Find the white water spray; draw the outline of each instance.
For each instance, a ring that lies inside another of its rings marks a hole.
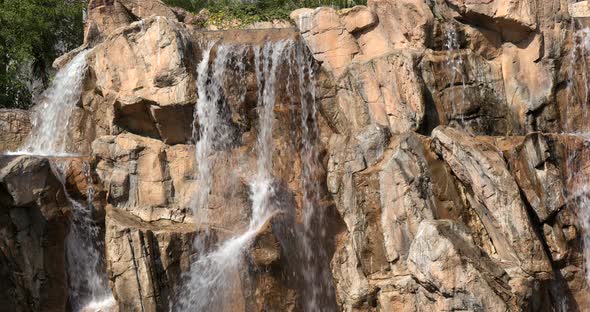
[[[100,227],[95,222],[92,216],[93,208],[94,191],[92,187],[93,183],[90,166],[87,162],[83,163],[84,173],[88,181],[87,198],[86,202],[80,202],[72,198],[68,193],[65,186],[65,173],[70,164],[70,160],[54,160],[52,164],[53,170],[64,186],[65,195],[72,206],[72,216],[70,222],[70,231],[66,238],[66,255],[69,286],[69,300],[73,311],[96,311],[108,307],[113,306],[115,302],[110,290],[107,279],[104,264],[100,260],[104,258],[100,250],[105,248]]]
[[[224,242],[212,252],[202,255],[191,267],[187,284],[182,293],[178,303],[173,309],[179,311],[222,311],[231,309],[232,292],[239,288],[239,272],[242,254],[247,245],[274,211],[270,200],[274,191],[271,171],[272,165],[272,138],[277,72],[287,41],[270,44],[254,49],[258,83],[258,106],[259,122],[256,148],[257,156],[257,172],[250,185],[252,208],[252,215],[247,231]],[[195,216],[201,218],[206,211],[212,178],[211,174],[214,143],[225,141],[228,133],[223,127],[218,105],[221,100],[220,87],[230,51],[236,51],[235,47],[219,46],[213,68],[212,80],[208,80],[208,69],[210,62],[210,54],[212,46],[210,45],[205,51],[198,69],[198,97],[196,115],[200,127],[196,155],[199,166],[198,180],[200,188],[197,195]]]
[[[44,156],[73,156],[76,152],[69,145],[74,143],[70,141],[71,136],[69,132],[71,126],[70,121],[81,95],[82,83],[87,67],[86,56],[89,51],[85,50],[76,55],[70,62],[57,73],[51,85],[42,95],[42,102],[35,109],[32,120],[32,131],[20,150],[10,154],[22,154]]]
[[[304,264],[302,273],[305,285],[303,294],[305,298],[304,303],[305,311],[331,311],[335,300],[332,283],[332,276],[329,267],[330,258],[322,244],[327,241],[326,221],[324,217],[326,212],[319,209],[319,204],[321,200],[319,177],[323,176],[322,167],[318,150],[319,130],[317,120],[317,112],[315,94],[315,83],[314,70],[311,65],[310,56],[306,52],[306,47],[300,44],[293,51],[298,80],[298,90],[300,95],[301,119],[301,147],[300,154],[302,166],[301,179],[303,194],[303,223],[302,248]]]

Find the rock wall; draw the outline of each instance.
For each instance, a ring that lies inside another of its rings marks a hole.
[[[1,281],[0,305],[8,311],[66,311],[68,295],[65,261],[65,239],[69,225],[68,214],[70,209],[61,182],[53,175],[49,160],[23,156],[14,158],[2,159],[2,167],[0,174],[0,272]]]
[[[107,274],[120,311],[167,311],[186,296],[187,273],[198,257],[247,228],[252,211],[249,184],[255,174],[261,82],[255,50],[270,43],[291,41],[308,66],[302,73],[296,55],[289,55],[280,67],[274,113],[272,172],[277,212],[254,236],[243,255],[243,266],[231,271],[232,282],[217,311],[310,311],[314,305],[326,311],[583,311],[590,303],[585,261],[586,213],[590,153],[585,135],[588,103],[584,45],[590,36],[580,29],[583,23],[569,17],[566,1],[370,0],[367,5],[341,10],[326,8],[295,10],[290,16],[297,28],[211,32],[199,30],[191,21],[198,17],[155,1],[90,1],[84,46],[55,61],[59,68],[82,49],[90,49],[82,96],[72,127],[75,138],[83,138],[78,150],[87,155],[95,183],[96,220],[104,224]],[[49,268],[40,263],[28,265],[20,259],[41,259],[50,254],[62,258],[68,207],[45,159],[1,158],[0,200],[7,219],[0,227],[4,234],[0,261],[28,272],[22,276],[0,271],[8,282],[0,300],[16,310],[66,310],[67,295],[64,264]],[[210,68],[224,44],[239,52],[229,60],[217,91],[228,142],[214,147],[211,185],[199,185],[195,146],[202,121],[195,117],[199,78],[214,79],[212,70],[199,72],[199,64],[208,55]],[[18,112],[0,112],[0,125],[7,143],[1,149],[13,149],[28,130]],[[83,197],[88,187],[80,175],[79,163],[74,162],[64,182],[69,195]],[[306,164],[317,161],[312,177],[317,197],[312,221],[306,220]],[[206,217],[193,214],[196,193],[209,187]],[[307,91],[296,87],[305,71],[313,72],[315,85]],[[312,139],[315,155],[302,147],[311,123],[318,128]],[[317,117],[301,118],[306,102],[316,103]],[[30,195],[23,185],[25,179],[43,180]],[[31,282],[33,270],[40,270],[52,278]],[[30,242],[33,247],[12,251],[14,241]],[[24,233],[18,227],[49,228],[50,224],[57,229]],[[51,248],[35,245],[40,241],[51,241]],[[46,303],[45,288],[55,292]],[[29,211],[27,222],[17,212]]]
[[[367,5],[339,11],[330,8],[300,9],[290,15],[327,77],[319,90],[320,108],[330,126],[327,186],[347,227],[331,262],[339,307],[344,311],[372,311],[467,310],[471,311],[582,310],[588,303],[584,258],[585,221],[576,222],[573,218],[585,216],[586,202],[584,164],[588,154],[584,136],[567,133],[586,131],[586,124],[579,121],[587,106],[585,69],[570,63],[575,59],[583,63],[590,56],[581,50],[586,41],[582,22],[570,18],[564,1],[369,1]]]

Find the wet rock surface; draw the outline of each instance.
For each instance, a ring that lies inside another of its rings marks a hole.
[[[119,311],[168,311],[186,295],[187,275],[202,256],[249,229],[253,210],[252,183],[257,174],[263,88],[271,79],[261,75],[260,55],[270,43],[269,54],[282,42],[292,42],[305,54],[287,54],[279,67],[273,115],[271,174],[275,213],[252,234],[238,257],[243,265],[229,269],[229,285],[216,311],[312,311],[313,304],[327,311],[584,311],[590,302],[587,276],[589,213],[590,142],[587,134],[588,89],[585,44],[590,38],[568,14],[566,2],[536,1],[473,1],[371,0],[365,5],[343,10],[328,8],[294,10],[290,17],[297,28],[208,32],[193,26],[190,13],[164,6],[160,1],[90,0],[84,47],[90,47],[82,94],[72,131],[87,159],[72,161],[63,181],[55,177],[48,159],[0,157],[0,287],[0,305],[16,311],[66,311],[68,303],[64,243],[68,227],[69,206],[64,191],[76,200],[93,201],[95,222],[104,230],[106,271]],[[224,125],[222,138],[212,142],[210,185],[200,185],[196,143],[205,132],[206,122],[198,119],[198,97],[214,98]],[[15,150],[30,129],[25,112],[1,110],[0,115],[0,150]],[[209,202],[205,210],[194,210],[197,194],[206,189]],[[299,77],[314,77],[314,88],[301,88]],[[209,87],[218,81],[213,91],[198,89],[204,74]],[[219,56],[227,56],[222,75],[214,60]],[[79,50],[56,61],[59,68]],[[306,212],[311,195],[315,209],[311,215]]]

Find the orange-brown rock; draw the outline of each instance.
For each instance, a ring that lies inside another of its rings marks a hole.
[[[66,273],[65,238],[68,232],[70,206],[65,196],[61,183],[52,172],[50,162],[46,159],[24,156],[7,158],[3,155],[0,161],[0,255],[0,304],[6,311],[66,311],[68,296],[68,283]]]
[[[28,135],[31,128],[29,117],[29,113],[27,111],[14,109],[0,109],[0,151],[16,151],[24,141]]]

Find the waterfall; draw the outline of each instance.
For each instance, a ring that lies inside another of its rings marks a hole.
[[[590,134],[587,129],[574,129],[576,115],[579,111],[573,110],[574,116],[568,116],[572,112],[569,107],[579,103],[581,106],[583,120],[588,119],[588,105],[590,105],[590,86],[588,80],[588,67],[587,60],[590,49],[590,28],[586,27],[580,29],[576,29],[576,21],[572,19],[572,26],[571,30],[572,38],[572,48],[570,52],[571,63],[568,73],[568,88],[566,112],[566,119],[564,123],[564,128],[567,133],[574,135],[579,139],[584,140],[584,146],[580,153],[575,148],[566,147],[567,156],[566,165],[568,171],[567,182],[573,186],[568,195],[568,205],[573,204],[578,214],[580,222],[584,261],[586,275],[586,279],[590,284],[590,179],[586,175],[580,174],[580,164],[587,162],[590,156],[587,149],[590,145]],[[578,70],[581,75],[581,86],[575,83]]]
[[[570,107],[578,103],[582,106],[582,114],[584,119],[588,119],[588,105],[590,97],[590,87],[588,83],[588,65],[587,63],[588,51],[590,51],[590,28],[588,27],[577,29],[575,20],[571,20],[572,47],[569,55],[572,65],[568,70],[568,83],[567,87],[568,89],[567,96],[568,104],[565,108],[566,119],[564,123],[564,129],[569,132],[579,132],[581,129],[573,129],[572,123],[575,124],[575,120],[576,110],[571,110]],[[582,81],[580,86],[575,83],[577,73],[581,74]],[[572,113],[572,117],[568,116]]]
[[[281,41],[276,43],[268,43],[261,47],[254,47],[256,73],[258,85],[258,109],[259,120],[256,146],[257,160],[257,172],[250,183],[250,197],[252,204],[252,214],[247,230],[225,241],[210,253],[203,254],[191,265],[187,285],[182,289],[179,301],[172,309],[178,311],[223,311],[231,308],[231,292],[236,287],[242,254],[248,243],[269,218],[273,211],[271,200],[273,194],[272,161],[273,146],[272,139],[276,85],[278,65],[282,62],[283,53],[290,42]],[[205,50],[198,68],[198,96],[196,114],[199,124],[199,138],[196,144],[196,155],[198,166],[198,178],[199,186],[195,211],[195,218],[204,218],[208,202],[208,194],[211,189],[211,174],[214,146],[227,142],[228,128],[224,128],[223,119],[220,115],[221,88],[222,80],[231,51],[239,51],[242,55],[244,50],[233,46],[219,45],[213,65],[211,79],[209,77],[210,56],[213,45],[209,45]],[[196,243],[197,250],[201,247],[198,239]]]
[[[206,208],[212,180],[211,171],[212,167],[210,156],[212,152],[212,142],[215,129],[219,119],[216,104],[219,99],[219,81],[215,81],[208,83],[208,75],[210,52],[214,44],[211,44],[204,50],[202,59],[197,68],[197,89],[198,97],[194,115],[194,119],[199,121],[199,127],[193,126],[193,138],[199,137],[195,149],[198,168],[198,175],[199,187],[196,197],[196,202],[193,206],[193,215],[198,219],[202,220],[207,217]],[[208,84],[213,85],[208,88]]]
[[[326,221],[324,217],[326,211],[321,211],[318,206],[321,200],[320,187],[318,183],[324,174],[320,161],[319,151],[317,147],[320,133],[317,121],[317,113],[315,95],[315,83],[314,70],[311,65],[311,57],[306,51],[306,46],[300,43],[294,51],[294,57],[298,71],[298,86],[301,104],[301,126],[302,132],[300,153],[302,164],[301,180],[303,193],[303,234],[302,238],[303,246],[302,250],[304,256],[303,277],[306,286],[304,290],[305,304],[305,311],[329,311],[335,300],[335,296],[331,282],[330,260],[325,248],[321,244],[326,242],[327,238]]]
[[[209,79],[210,55],[214,44],[209,44],[203,52],[203,58],[197,67],[197,89],[198,97],[194,115],[194,119],[200,122],[193,127],[193,138],[197,138],[195,152],[198,167],[197,178],[199,185],[193,206],[193,215],[202,223],[207,223],[207,209],[208,197],[211,190],[212,176],[212,170],[214,163],[212,156],[215,150],[230,144],[232,131],[228,124],[219,111],[219,104],[223,101],[222,86],[227,64],[231,58],[243,59],[246,51],[245,46],[227,45],[219,45],[215,59],[213,63],[211,80]],[[243,73],[245,69],[241,62],[237,69],[239,73]]]
[[[445,30],[445,36],[446,40],[443,47],[448,50],[449,56],[447,67],[450,68],[452,74],[449,88],[452,88],[452,118],[455,119],[458,112],[457,108],[465,103],[465,92],[466,86],[464,68],[464,63],[460,49],[461,48],[457,31],[454,25],[450,24]],[[460,99],[458,99],[457,93],[455,90],[455,82],[457,75],[461,75],[462,83],[462,90],[460,93]],[[460,122],[463,123],[465,119],[462,112]],[[452,120],[448,120],[450,125]]]
[[[80,202],[72,198],[66,189],[66,170],[71,164],[71,160],[52,160],[52,167],[55,174],[62,182],[65,194],[72,207],[72,216],[70,222],[70,230],[66,238],[66,255],[69,286],[69,300],[73,311],[95,311],[115,304],[106,277],[105,267],[101,260],[103,256],[100,250],[104,248],[103,236],[100,228],[95,222],[92,215],[94,194],[92,177],[89,163],[85,161],[82,163],[88,187],[86,197],[86,202]]]
[[[72,136],[68,131],[70,127],[71,118],[80,99],[83,79],[87,69],[86,56],[89,51],[86,50],[79,53],[65,66],[59,70],[52,82],[51,86],[43,93],[41,103],[35,107],[32,122],[32,129],[30,134],[19,151],[9,154],[23,154],[45,156],[65,156],[72,155],[73,152],[68,145],[72,143],[68,139]]]

